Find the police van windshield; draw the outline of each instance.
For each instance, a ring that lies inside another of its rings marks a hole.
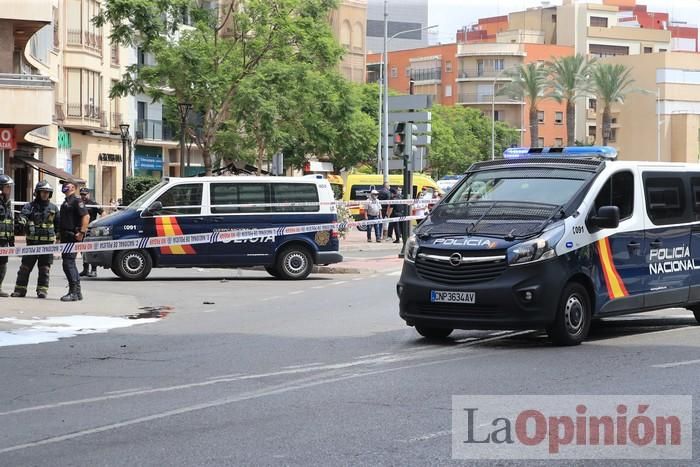
[[[483,201],[492,202],[538,203],[553,205],[565,205],[587,181],[592,173],[567,169],[547,168],[542,169],[534,168],[512,168],[480,171],[469,175],[468,179],[450,194],[446,201],[447,204]]]
[[[162,187],[167,184],[167,181],[161,181],[136,199],[131,203],[128,206],[129,209],[139,210],[148,199],[157,191]]]

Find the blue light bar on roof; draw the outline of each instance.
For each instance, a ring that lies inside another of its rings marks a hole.
[[[521,148],[509,148],[504,151],[504,159],[514,159],[536,157],[552,157],[563,156],[585,158],[599,158],[607,160],[615,160],[617,157],[617,149],[607,146],[576,146],[572,147],[554,147],[532,148],[523,147]]]

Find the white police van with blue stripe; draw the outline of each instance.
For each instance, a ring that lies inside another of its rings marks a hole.
[[[408,243],[401,278],[397,285],[401,317],[423,336],[434,338],[446,337],[455,329],[546,329],[553,342],[560,345],[576,345],[586,338],[592,319],[671,307],[687,307],[700,321],[700,165],[617,161],[615,149],[607,147],[573,147],[569,148],[517,148],[506,150],[503,159],[473,164],[463,179],[418,227]]]
[[[239,230],[254,230],[289,227],[293,226],[337,223],[337,212],[332,189],[328,181],[319,176],[301,177],[262,177],[246,176],[179,178],[166,178],[124,209],[90,223],[87,241],[112,240],[147,237],[158,237]],[[228,242],[86,253],[86,262],[110,269],[121,278],[129,280],[141,280],[146,278],[153,267],[211,267],[216,268],[262,266],[274,277],[289,280],[306,278],[315,264],[325,265],[342,261],[337,230],[328,230],[288,235],[278,235]]]

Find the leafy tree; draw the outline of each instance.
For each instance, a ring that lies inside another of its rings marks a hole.
[[[464,172],[472,163],[488,159],[490,154],[492,121],[476,109],[459,106],[445,106],[437,105],[432,108],[432,139],[429,158],[431,169],[438,175]],[[495,152],[500,154],[513,143],[517,141],[517,131],[501,122],[496,122]]]
[[[232,0],[222,10],[206,8],[203,0],[115,0],[104,3],[102,12],[94,20],[98,27],[108,23],[113,27],[110,38],[113,43],[129,46],[139,45],[144,51],[152,53],[156,63],[152,66],[129,65],[123,78],[110,92],[110,97],[144,93],[159,101],[169,94],[174,99],[191,103],[195,112],[201,115],[201,131],[190,133],[202,153],[206,173],[211,174],[213,153],[217,138],[234,111],[233,106],[241,89],[248,81],[257,79],[257,72],[271,62],[312,64],[323,70],[336,65],[343,51],[333,38],[328,23],[328,15],[335,6],[335,0]],[[194,28],[183,27],[182,20],[188,14],[194,22]],[[260,120],[260,126],[270,123]]]
[[[591,65],[595,62],[590,61],[584,56],[580,54],[573,56],[560,57],[548,64],[548,70],[550,74],[550,83],[552,90],[549,95],[559,103],[566,102],[566,118],[567,138],[566,145],[569,146],[575,144],[575,104],[577,100],[590,94],[592,90],[590,83]]]
[[[603,104],[603,114],[602,118],[603,136],[603,145],[607,145],[611,134],[611,104],[616,103],[623,104],[626,96],[631,92],[636,91],[632,87],[634,80],[630,77],[631,69],[621,64],[598,63],[593,69],[592,76],[592,80],[596,95]]]
[[[524,100],[530,105],[529,112],[530,147],[538,147],[538,106],[540,102],[546,98],[545,92],[548,86],[547,79],[547,71],[545,67],[535,62],[521,65],[515,69],[507,71],[505,74],[513,80],[498,91],[499,95],[506,95],[517,99]]]
[[[146,176],[133,176],[131,177],[127,177],[124,192],[124,198],[121,203],[123,205],[128,205],[154,186],[160,182],[160,179]]]

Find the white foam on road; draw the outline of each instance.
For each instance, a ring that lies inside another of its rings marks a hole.
[[[0,347],[54,342],[64,338],[68,338],[80,335],[99,333],[105,333],[112,329],[124,328],[139,324],[156,323],[160,318],[132,319],[120,317],[92,316],[77,315],[67,316],[29,319],[9,318],[1,318],[0,323],[7,323],[22,327],[9,331],[0,331]]]

